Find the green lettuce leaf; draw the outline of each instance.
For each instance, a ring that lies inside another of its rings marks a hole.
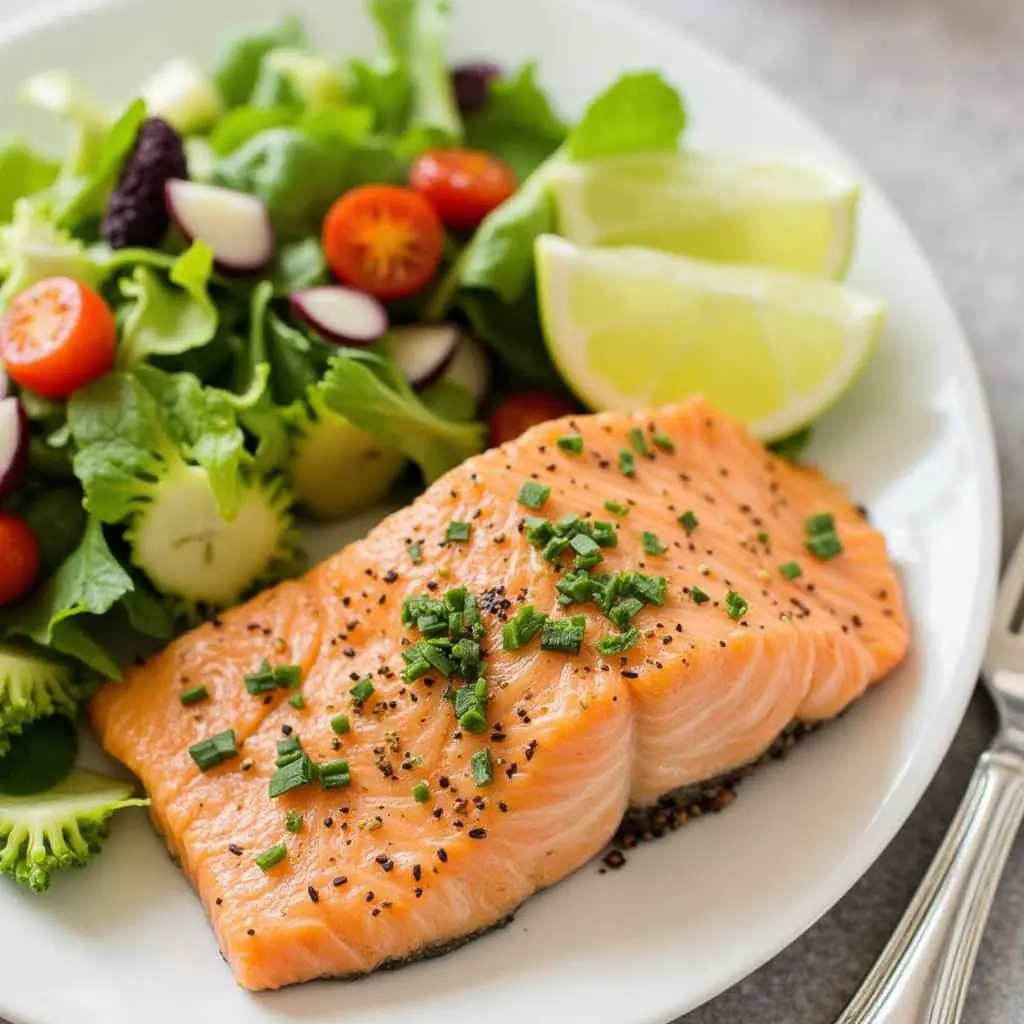
[[[148,583],[144,582],[139,574],[132,573],[133,589],[122,597],[121,605],[126,613],[131,627],[138,632],[160,640],[170,639],[174,633],[174,618],[169,608]]]
[[[371,0],[370,9],[381,31],[392,63],[408,84],[407,95],[409,99],[408,122],[402,128],[422,128],[434,135],[439,143],[458,144],[463,136],[463,127],[455,99],[451,79],[444,52],[450,9],[449,0]]]
[[[306,49],[308,45],[306,34],[300,19],[293,15],[285,18],[276,24],[264,26],[252,32],[223,39],[219,44],[213,70],[213,78],[227,106],[234,107],[248,102],[258,79],[264,59],[271,51],[283,47]]]
[[[84,489],[86,510],[105,523],[125,522],[147,499],[154,482],[163,478],[171,466],[184,461],[206,470],[221,515],[230,522],[236,514],[247,471],[252,463],[239,422],[234,397],[217,389],[204,387],[195,376],[185,373],[168,374],[151,366],[140,365],[133,373],[113,372],[74,393],[68,404],[68,424],[77,449],[74,459],[74,469]]]
[[[77,186],[64,189],[55,204],[55,218],[58,226],[73,230],[86,218],[102,214],[106,201],[135,142],[140,128],[146,117],[145,103],[140,99],[135,99],[111,127],[91,164],[75,179]]]
[[[86,515],[82,505],[82,491],[74,486],[51,486],[31,496],[19,513],[24,519],[39,542],[45,572],[52,572],[76,549],[83,535],[86,524]]]
[[[85,247],[83,243],[56,225],[41,197],[17,199],[12,222],[0,227],[0,277],[4,278],[0,291],[0,306],[4,306],[17,294],[41,280],[55,276],[69,276],[93,286],[98,284],[104,273],[100,263]]]
[[[0,222],[6,223],[11,220],[16,200],[34,195],[50,187],[56,179],[59,167],[56,162],[38,153],[24,141],[10,140],[0,148]]]
[[[265,473],[282,468],[287,463],[290,447],[288,431],[281,409],[276,406],[270,383],[275,382],[279,390],[289,388],[285,402],[293,400],[291,389],[296,386],[287,380],[284,373],[275,373],[267,325],[269,311],[274,292],[273,283],[264,280],[254,290],[250,306],[249,335],[238,359],[236,369],[236,390],[243,392],[234,398],[240,421],[246,430],[256,438],[257,444],[254,460],[257,471]]]
[[[397,449],[418,464],[427,481],[431,482],[483,448],[484,430],[481,424],[453,422],[439,417],[417,397],[393,363],[378,353],[366,350],[344,349],[332,360],[325,377],[316,387],[314,402],[321,401],[329,409],[370,433],[382,442]]]
[[[309,135],[289,126],[264,130],[217,163],[214,180],[220,185],[257,195],[266,202],[276,231],[285,240],[299,238],[316,233],[326,211],[344,188],[345,150],[322,145]]]
[[[286,295],[293,291],[324,283],[327,279],[327,268],[319,236],[313,235],[306,238],[280,246],[271,274],[275,294]]]
[[[156,398],[133,373],[112,372],[75,392],[67,403],[68,425],[77,448],[74,458],[75,473],[84,488],[86,509],[101,522],[113,524],[126,520],[143,500],[146,483],[160,478],[179,455],[161,421]]]
[[[214,154],[218,157],[227,156],[256,136],[268,129],[293,125],[299,117],[299,109],[289,105],[267,106],[262,107],[245,105],[230,109],[215,125],[209,136],[209,144]]]
[[[264,59],[259,78],[272,73],[278,76],[283,84],[277,89],[287,89],[291,97],[302,106],[335,106],[344,103],[346,99],[341,72],[334,62],[322,56],[295,47],[286,47],[273,50]],[[258,79],[254,92],[254,103],[259,92],[260,83]]]
[[[490,214],[463,253],[458,264],[459,283],[464,288],[494,291],[504,302],[514,302],[523,294],[532,280],[534,244],[539,235],[554,232],[556,220],[554,206],[547,188],[544,165],[507,201]]]
[[[136,369],[136,376],[155,399],[159,420],[186,460],[205,469],[217,501],[218,510],[225,520],[232,521],[237,514],[243,490],[243,470],[251,461],[233,403],[221,390],[206,387],[193,375],[185,373],[170,374],[147,366]]]
[[[31,106],[56,116],[72,126],[73,136],[59,175],[62,181],[74,180],[91,171],[98,159],[110,127],[109,117],[102,103],[68,72],[60,70],[50,70],[35,74],[23,83],[19,93],[20,99]]]
[[[205,243],[196,242],[170,265],[170,287],[162,281],[162,277],[148,266],[137,266],[131,276],[120,280],[120,291],[132,304],[124,315],[117,361],[120,368],[128,369],[155,356],[173,356],[204,346],[213,339],[218,327],[218,311],[207,290],[213,267],[213,252]]]
[[[635,72],[624,76],[594,101],[569,136],[568,154],[572,160],[587,160],[601,157],[656,150],[676,149],[687,119],[682,97],[655,72]]]
[[[359,58],[352,58],[344,67],[344,92],[350,102],[372,111],[374,116],[373,126],[376,132],[386,136],[399,136],[406,126],[410,101],[411,87],[406,75],[399,68],[388,62],[369,63]]]
[[[504,364],[499,383],[508,391],[534,388],[552,391],[564,390],[561,377],[551,360],[544,340],[532,275],[522,293],[514,302],[505,302],[496,292],[483,289],[464,290],[459,297],[459,307],[469,321],[475,335],[496,353]]]
[[[525,64],[515,76],[495,81],[490,87],[487,105],[466,118],[466,143],[469,147],[486,151],[502,159],[512,167],[521,182],[537,169],[565,141],[567,129],[536,80],[536,63]]]
[[[111,551],[98,518],[89,517],[80,543],[49,579],[37,590],[29,601],[17,607],[6,623],[6,635],[27,637],[43,647],[49,647],[76,658],[108,678],[121,678],[119,664],[90,636],[90,627],[134,590],[136,584]]]

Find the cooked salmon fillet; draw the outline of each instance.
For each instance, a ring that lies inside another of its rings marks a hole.
[[[196,888],[240,985],[266,990],[322,976],[355,975],[449,946],[503,920],[533,893],[570,874],[607,844],[628,808],[757,760],[791,722],[833,718],[901,660],[909,641],[900,588],[881,538],[839,488],[816,470],[796,467],[772,455],[735,423],[697,400],[642,415],[601,414],[551,422],[462,464],[372,531],[295,582],[286,582],[186,635],[94,697],[90,712],[104,747],[137,774],[151,797],[155,823]],[[421,634],[402,614],[406,600],[424,594],[438,600],[455,587],[466,587],[480,607],[487,695],[485,731],[461,729],[447,691],[460,685],[434,669],[412,682],[402,678]],[[599,654],[598,642],[621,631],[594,602],[560,606],[557,583],[572,572],[576,549],[545,558],[544,529],[526,516],[612,523],[617,546],[601,546],[602,562],[585,573],[665,578],[662,604],[648,600],[631,618],[636,644],[621,654]],[[290,735],[315,764],[346,759],[351,784],[324,790],[316,781],[271,798],[277,743]],[[580,653],[542,649],[543,631],[515,650],[504,650],[503,625],[528,604],[555,619],[585,616]],[[296,709],[287,688],[251,695],[243,680],[263,663],[298,666],[304,707]],[[232,728],[239,754],[203,772],[188,747]],[[288,854],[265,871],[253,857],[281,842]],[[201,683],[210,699],[184,707],[179,695]],[[365,679],[374,690],[360,705],[349,689]],[[302,814],[302,832],[285,830],[287,811]],[[490,751],[492,781],[472,771]],[[338,735],[331,721],[347,714],[351,729]]]

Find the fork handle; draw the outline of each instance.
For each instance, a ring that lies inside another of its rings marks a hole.
[[[1024,757],[995,746],[981,756],[967,792],[945,838],[898,927],[866,979],[835,1024],[957,1024],[961,1016],[977,952],[1003,867],[1024,814]]]

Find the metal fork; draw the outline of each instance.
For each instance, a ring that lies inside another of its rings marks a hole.
[[[1016,629],[1024,590],[1024,538],[1020,539],[1002,581],[982,673],[999,715],[1000,728],[990,748],[981,756],[967,792],[945,838],[896,931],[837,1024],[956,1024],[960,1021],[977,952],[1001,874],[1024,813],[1024,636]]]

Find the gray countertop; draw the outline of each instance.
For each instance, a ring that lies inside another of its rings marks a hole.
[[[771,83],[827,128],[893,199],[935,264],[972,341],[988,392],[997,433],[1004,490],[1005,549],[1024,527],[1024,227],[1024,0],[629,0],[632,4],[690,32]],[[873,868],[827,917],[768,965],[729,992],[685,1018],[685,1024],[826,1024],[838,1014],[886,941],[934,853],[964,791],[975,760],[990,736],[995,720],[983,696],[973,701],[949,757],[907,826]],[[1015,846],[983,944],[966,1009],[968,1024],[1020,1024],[1024,1019],[1024,836]]]

